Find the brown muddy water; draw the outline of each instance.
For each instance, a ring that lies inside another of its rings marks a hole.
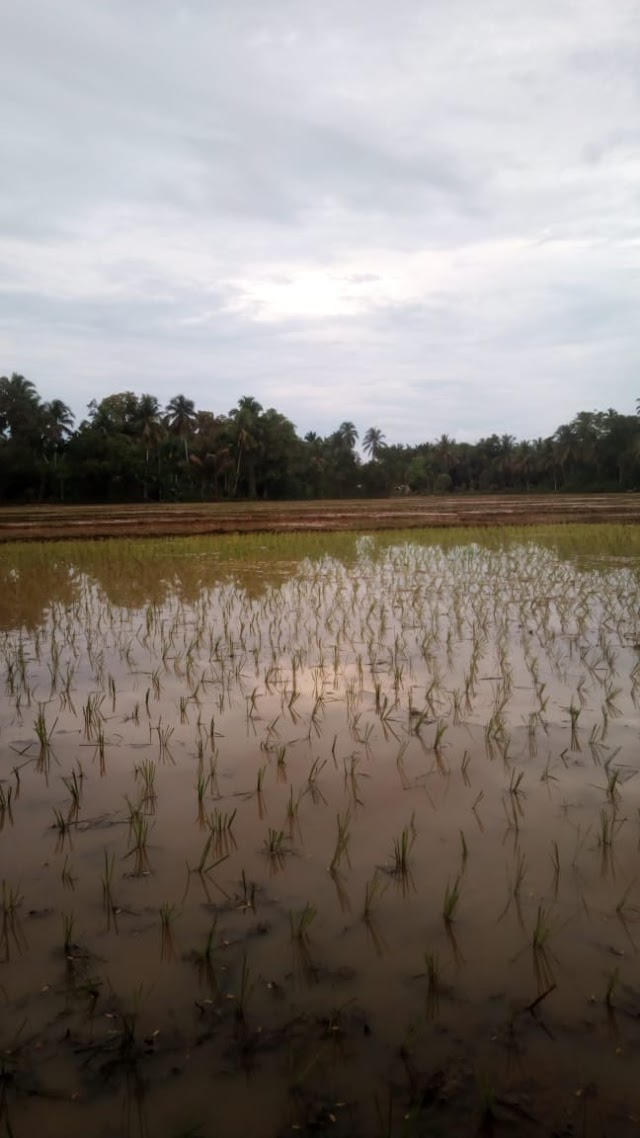
[[[0,1135],[271,1137],[304,1134],[368,1136],[476,1134],[632,1135],[640,1130],[639,850],[640,846],[640,537],[635,529],[600,527],[474,533],[288,536],[17,546],[0,550]]]

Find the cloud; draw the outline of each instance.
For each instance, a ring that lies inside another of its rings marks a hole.
[[[390,441],[417,442],[444,433],[470,439],[495,430],[528,437],[549,432],[581,408],[613,405],[630,412],[637,394],[640,219],[640,22],[636,1],[539,0],[435,3],[343,0],[303,6],[296,1],[113,0],[109,5],[26,0],[12,8],[0,47],[3,177],[0,187],[0,371],[20,370],[36,382],[44,397],[61,396],[81,415],[88,399],[126,388],[153,391],[166,400],[181,389],[203,407],[225,412],[247,392],[284,412],[303,430],[329,431],[347,417],[364,431],[374,418]]]

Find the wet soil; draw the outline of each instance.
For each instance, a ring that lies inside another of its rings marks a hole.
[[[496,526],[612,522],[637,525],[640,521],[640,493],[621,494],[475,495],[411,496],[386,499],[282,503],[195,503],[106,506],[63,506],[5,507],[0,509],[0,541],[159,536],[254,532],[383,530],[428,527],[492,527]]]

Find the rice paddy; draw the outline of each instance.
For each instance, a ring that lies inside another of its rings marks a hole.
[[[274,1136],[311,1133],[359,1136],[497,1133],[624,1136],[638,1133],[640,838],[640,533],[632,526],[393,532],[375,535],[279,534],[4,546],[0,554],[0,1135]]]

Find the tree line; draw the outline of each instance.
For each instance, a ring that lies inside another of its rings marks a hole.
[[[197,409],[193,401],[179,393],[163,407],[155,396],[124,391],[89,403],[87,417],[77,425],[69,408],[62,400],[43,401],[32,381],[17,373],[0,378],[0,498],[6,502],[93,502],[328,498],[416,493],[552,491],[614,491],[640,488],[640,417],[614,411],[582,411],[548,437],[519,442],[512,436],[493,434],[474,443],[459,442],[445,434],[435,441],[415,445],[387,444],[381,428],[370,426],[362,437],[363,458],[357,450],[359,435],[353,422],[345,421],[324,438],[312,431],[300,439],[291,420],[273,408],[265,410],[254,397],[244,395],[227,415]]]

